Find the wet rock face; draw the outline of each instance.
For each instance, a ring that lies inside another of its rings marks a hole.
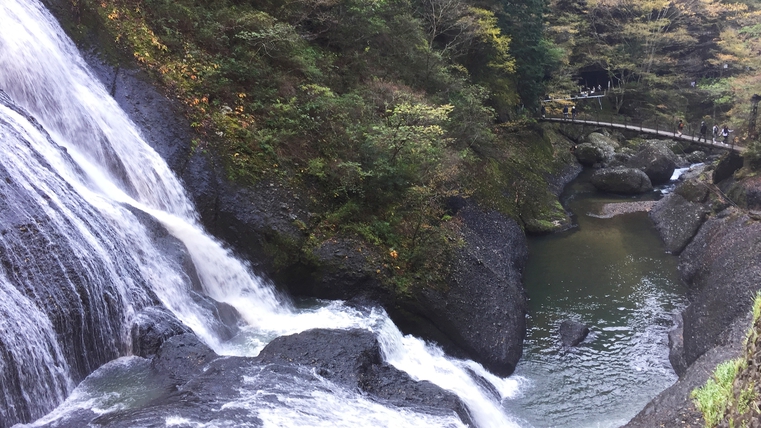
[[[148,402],[124,410],[116,407],[106,414],[97,415],[86,409],[77,409],[53,426],[85,426],[92,424],[113,427],[164,426],[168,414],[212,426],[229,426],[230,421],[235,421],[236,426],[260,427],[263,423],[252,409],[269,406],[256,399],[280,401],[278,396],[286,395],[299,399],[299,395],[309,396],[312,392],[323,393],[332,386],[325,385],[325,379],[350,391],[361,391],[382,404],[409,409],[416,412],[446,416],[457,414],[465,424],[473,425],[465,407],[458,397],[429,382],[416,382],[406,374],[382,361],[379,344],[373,334],[365,330],[329,330],[317,329],[278,338],[265,347],[258,357],[220,357],[191,334],[181,334],[166,340],[152,360],[135,364],[148,364],[154,374],[151,381],[154,385],[161,385],[159,395]]]
[[[671,193],[656,203],[649,215],[664,242],[666,250],[673,254],[679,254],[691,240],[705,220],[709,211],[701,204],[688,201],[678,193]]]
[[[90,58],[91,63],[108,88],[113,84],[116,102],[143,128],[147,140],[184,181],[207,229],[228,243],[251,262],[255,272],[273,277],[276,283],[296,295],[336,299],[360,298],[380,303],[405,333],[412,333],[438,342],[450,352],[477,360],[496,373],[511,374],[522,352],[522,341],[525,334],[525,302],[521,282],[522,267],[527,253],[525,238],[518,223],[496,214],[478,214],[465,229],[465,246],[455,258],[452,277],[447,290],[415,289],[412,296],[400,296],[385,287],[378,279],[377,270],[383,268],[368,261],[367,252],[360,252],[361,244],[341,237],[324,243],[314,251],[318,263],[307,264],[292,260],[289,269],[276,269],[271,249],[286,248],[280,255],[297,254],[306,237],[296,224],[310,224],[309,199],[277,183],[263,181],[248,189],[232,185],[212,157],[189,149],[193,134],[186,121],[175,112],[171,102],[159,94],[135,72],[124,70],[118,72]],[[167,130],[166,123],[172,123],[172,130]],[[482,220],[486,223],[482,226],[475,224]],[[615,143],[605,142],[605,147]]]
[[[681,255],[679,268],[685,281],[694,291],[691,303],[683,312],[683,320],[684,360],[687,365],[691,364],[706,351],[724,342],[724,332],[737,318],[747,314],[751,306],[751,298],[758,289],[761,282],[761,242],[758,238],[761,234],[761,223],[734,209],[730,208],[705,222],[697,234]]]
[[[394,406],[426,409],[432,413],[445,414],[454,410],[464,421],[469,422],[469,417],[465,407],[458,397],[427,381],[416,382],[405,373],[383,362],[379,345],[374,335],[367,330],[333,330],[315,329],[289,336],[279,337],[266,346],[255,360],[260,364],[295,364],[314,369],[322,377],[352,389],[358,389],[385,401]]]
[[[610,168],[596,171],[590,178],[590,181],[599,191],[622,194],[641,194],[652,190],[653,186],[648,177],[643,171],[633,168]]]
[[[564,320],[559,327],[559,336],[562,344],[567,347],[572,347],[576,346],[586,338],[590,331],[588,327],[584,324],[573,320]]]
[[[676,167],[676,156],[669,148],[662,144],[647,144],[627,161],[627,167],[641,169],[648,177],[653,185],[665,184],[669,181]]]
[[[146,307],[135,316],[131,330],[132,346],[132,351],[135,356],[148,357],[156,353],[166,340],[174,336],[187,333],[192,333],[190,329],[179,321],[176,317],[167,310],[160,307]]]

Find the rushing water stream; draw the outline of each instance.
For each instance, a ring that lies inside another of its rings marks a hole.
[[[588,214],[596,214],[604,203],[633,201],[633,199],[613,199],[600,196],[587,182],[588,170],[569,186],[564,194],[567,206],[575,213],[578,227],[560,234],[533,238],[529,241],[530,255],[525,277],[527,292],[530,298],[530,320],[524,355],[515,372],[528,380],[521,397],[506,402],[506,406],[536,427],[618,427],[629,421],[652,398],[677,380],[668,360],[667,331],[673,324],[672,315],[685,303],[685,290],[677,271],[677,258],[666,253],[654,227],[644,212],[601,218]],[[558,324],[567,319],[583,322],[591,328],[590,336],[576,348],[563,350],[558,343]]]

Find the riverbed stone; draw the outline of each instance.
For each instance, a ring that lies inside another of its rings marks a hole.
[[[605,153],[602,148],[601,148],[589,143],[583,143],[576,146],[574,153],[578,160],[582,165],[588,166],[592,166],[600,163],[605,160]]]
[[[697,150],[692,152],[685,155],[685,160],[691,164],[705,162],[707,159],[707,155],[704,151],[700,150]]]
[[[681,196],[686,200],[695,203],[702,203],[706,201],[709,194],[709,188],[705,183],[694,177],[689,177],[685,179],[675,188],[674,193]]]
[[[580,322],[572,320],[563,320],[559,327],[559,336],[562,344],[567,347],[572,347],[576,346],[586,338],[590,331],[589,327]]]
[[[641,170],[634,168],[606,168],[597,171],[590,177],[590,181],[599,191],[623,194],[639,194],[651,191],[653,187],[647,175]]]
[[[650,143],[652,144],[643,144],[639,151],[631,157],[627,163],[627,167],[641,169],[648,177],[653,185],[665,184],[669,181],[676,167],[676,163],[677,157],[666,145]]]
[[[678,193],[670,193],[656,203],[649,213],[664,243],[665,250],[673,254],[679,254],[691,240],[705,220],[709,210],[701,204],[688,201]]]

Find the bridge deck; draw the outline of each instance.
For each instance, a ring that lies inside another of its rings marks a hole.
[[[670,139],[688,141],[701,145],[733,151],[741,153],[746,149],[743,147],[726,144],[719,142],[706,141],[701,138],[684,134],[680,135],[676,132],[649,128],[634,124],[630,124],[590,120],[575,119],[555,117],[545,117],[538,120],[572,124],[585,124],[610,128],[631,130],[652,135],[663,137]]]

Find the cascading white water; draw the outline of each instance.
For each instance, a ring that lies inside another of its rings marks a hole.
[[[459,395],[480,427],[508,427],[517,425],[501,410],[500,401],[515,392],[517,382],[492,376],[476,363],[451,359],[437,348],[415,338],[402,335],[382,310],[364,314],[335,302],[312,310],[297,310],[200,227],[197,216],[182,187],[163,160],[143,141],[141,134],[92,75],[77,50],[38,0],[4,0],[0,5],[0,86],[9,96],[0,107],[0,164],[11,182],[32,194],[29,202],[47,215],[55,233],[47,241],[66,240],[77,260],[91,267],[92,278],[86,278],[86,284],[109,284],[105,289],[89,289],[88,305],[80,311],[85,318],[92,307],[102,311],[111,339],[105,359],[129,354],[129,323],[139,309],[150,305],[154,295],[219,354],[256,355],[267,342],[280,335],[296,333],[310,328],[362,328],[376,332],[386,361],[418,380],[428,380]],[[38,385],[21,394],[32,399],[46,400],[48,410],[71,392],[77,378],[62,356],[55,329],[66,322],[53,323],[39,308],[45,297],[19,292],[19,278],[0,265],[0,340],[13,351],[24,375],[34,370],[46,372],[30,376]],[[450,418],[438,419],[371,403],[352,392],[331,386],[305,400],[303,396],[277,408],[257,402],[255,397],[237,405],[248,406],[275,425],[301,426],[297,418],[322,407],[325,413],[309,416],[327,426],[351,426],[353,421],[398,420],[421,426],[458,426]],[[158,250],[145,225],[134,215],[133,208],[151,215],[187,247],[206,295],[235,307],[248,325],[244,329],[245,342],[225,343],[214,332],[214,318],[192,299],[182,269]],[[18,241],[2,240],[6,254],[19,255]],[[20,343],[1,331],[10,329],[34,341]],[[475,374],[500,394],[498,398],[473,379]],[[69,281],[80,296],[83,288]],[[39,411],[23,417],[40,418]],[[24,111],[39,121],[39,127]],[[79,374],[91,372],[84,366]]]

